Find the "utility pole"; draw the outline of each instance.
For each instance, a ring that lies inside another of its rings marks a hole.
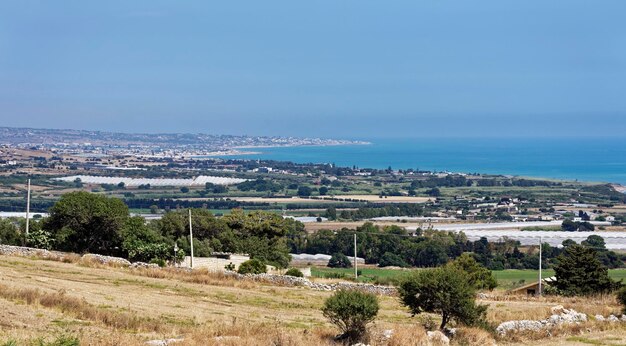
[[[177,259],[178,249],[177,243],[175,240],[174,249],[174,267],[178,267]]]
[[[190,241],[190,268],[194,269],[193,268],[193,261],[194,255],[193,242],[192,223],[191,213],[191,209],[189,209],[189,221]]]
[[[538,293],[540,297],[542,294],[542,238],[540,235],[539,254],[539,276]]]
[[[357,259],[357,236],[355,232],[354,237],[354,260],[355,276],[355,280],[358,279]]]
[[[29,234],[29,224],[30,204],[30,195],[31,185],[31,181],[32,180],[28,179],[27,190],[27,197],[26,216],[25,235],[28,236]]]

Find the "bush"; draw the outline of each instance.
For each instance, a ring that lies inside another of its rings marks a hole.
[[[299,269],[295,268],[290,268],[290,269],[286,271],[285,275],[287,276],[300,277],[304,277],[304,275]]]
[[[363,341],[367,342],[366,338],[367,334],[366,325],[374,320],[378,312],[379,308],[378,300],[375,295],[355,290],[339,290],[326,300],[322,309],[323,315],[327,318],[341,330],[342,334],[340,338],[352,343]]]
[[[266,273],[266,265],[262,262],[256,259],[252,259],[242,263],[239,267],[238,272],[240,274],[257,274]]]
[[[32,230],[26,238],[26,244],[31,247],[49,250],[53,249],[54,241],[54,237],[50,232],[43,230]]]
[[[157,258],[155,258],[150,261],[151,264],[156,264],[160,267],[165,267],[166,265],[166,264],[165,260]]]
[[[336,253],[331,256],[331,258],[328,263],[327,266],[333,268],[349,268],[353,266],[348,258],[348,257],[341,253]]]
[[[624,286],[618,291],[617,296],[618,301],[623,305],[623,313],[626,314],[626,286]]]
[[[343,279],[347,278],[347,275],[345,273],[339,272],[328,272],[323,274],[323,278],[332,279]]]

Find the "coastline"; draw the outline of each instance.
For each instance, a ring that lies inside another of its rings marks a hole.
[[[238,150],[241,149],[262,149],[285,148],[312,147],[332,147],[341,146],[364,145],[372,145],[372,142],[360,141],[354,141],[356,142],[344,143],[306,144],[293,144],[271,145],[257,145],[235,146],[228,150],[210,152],[200,155],[194,155],[188,156],[194,158],[207,158],[227,156],[235,156],[258,155],[262,155],[265,153],[261,151],[256,151]]]
[[[506,141],[494,141],[490,139],[459,139],[447,140],[416,138],[414,139],[373,139],[369,141],[370,145],[276,146],[263,150],[261,154],[239,155],[239,158],[284,161],[290,161],[296,163],[333,163],[339,167],[357,167],[362,168],[403,170],[426,171],[438,173],[455,172],[465,174],[481,173],[482,174],[505,175],[562,181],[576,181],[592,183],[619,184],[626,187],[626,138],[614,139],[585,143],[581,143],[564,140],[545,139],[529,141],[524,139],[510,139]],[[606,155],[597,155],[598,152],[606,152]]]
[[[251,149],[260,148],[258,149],[267,148],[284,148],[307,147],[334,147],[339,146],[368,145],[372,145],[372,142],[364,141],[353,141],[355,142],[343,143],[329,143],[321,144],[323,143],[317,144],[293,144],[271,145],[256,145],[238,146],[232,147],[235,149]],[[258,152],[254,154],[259,154]]]

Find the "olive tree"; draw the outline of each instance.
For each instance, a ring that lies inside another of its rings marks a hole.
[[[425,312],[441,314],[442,320],[439,329],[443,329],[451,321],[467,325],[475,325],[484,320],[487,305],[477,305],[475,301],[476,288],[471,284],[470,276],[464,271],[454,266],[447,265],[436,269],[419,270],[401,280],[398,289],[401,301],[415,315]]]

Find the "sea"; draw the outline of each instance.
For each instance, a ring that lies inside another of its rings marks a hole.
[[[316,146],[285,147],[242,149],[260,152],[256,154],[237,155],[228,157],[255,159],[268,159],[301,163],[332,163],[339,166],[385,169],[415,169],[442,172],[499,174],[507,175],[593,182],[606,182],[626,185],[626,138],[603,138],[566,138],[392,138],[358,138],[371,143],[366,145]]]

